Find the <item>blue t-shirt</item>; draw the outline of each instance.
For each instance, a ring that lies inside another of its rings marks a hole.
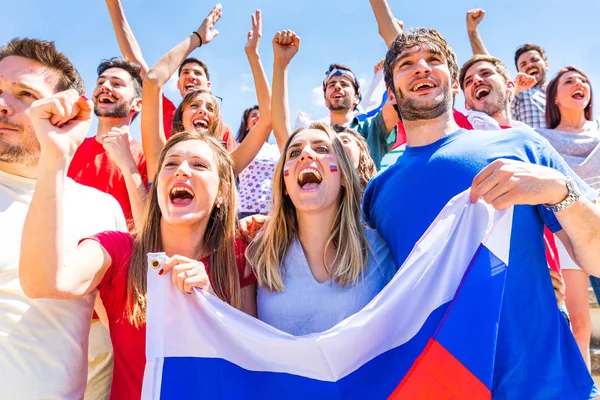
[[[306,259],[302,246],[296,237],[287,252],[281,269],[285,289],[281,292],[271,292],[262,286],[258,287],[257,298],[258,318],[268,324],[285,332],[297,336],[326,331],[364,307],[387,285],[396,272],[396,267],[385,241],[372,229],[365,226],[365,234],[370,248],[369,261],[360,280],[355,284],[349,284],[343,287],[331,280],[321,283],[315,279]]]
[[[561,228],[554,214],[542,206],[521,206],[515,206],[509,258],[511,264],[519,268],[508,268],[499,330],[492,391],[494,399],[587,399],[594,390],[594,385],[565,319],[559,313],[546,263],[543,236],[544,223],[555,233]],[[372,179],[365,192],[363,206],[366,220],[378,231],[388,244],[396,262],[400,266],[434,219],[452,197],[469,188],[474,177],[491,162],[500,158],[514,159],[554,168],[576,181],[586,197],[594,202],[596,194],[575,175],[547,141],[532,130],[523,128],[498,131],[471,131],[459,130],[429,145],[420,147],[407,147],[402,157],[393,165]]]

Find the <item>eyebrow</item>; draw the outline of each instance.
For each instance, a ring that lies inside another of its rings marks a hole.
[[[124,82],[126,82],[125,79],[122,78],[117,76],[111,75],[100,75],[99,77],[98,75],[97,81],[102,80],[100,79],[109,80],[114,80],[112,79],[118,80]]]
[[[30,86],[20,82],[11,82],[12,86],[15,86],[22,89],[30,91],[39,96],[41,96],[41,93],[36,89]]]
[[[441,53],[430,49],[426,50],[420,50],[416,49],[418,50],[408,50],[401,53],[396,59],[396,63],[398,63],[404,59],[409,57],[415,53],[420,52],[418,51],[423,51],[431,55],[441,55]]]
[[[326,143],[326,141],[321,139],[317,139],[313,141],[312,140],[311,145]],[[299,142],[295,142],[297,143],[291,144],[288,148],[288,150],[294,148],[300,147],[303,145]]]

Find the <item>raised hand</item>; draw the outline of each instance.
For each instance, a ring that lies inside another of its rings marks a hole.
[[[221,18],[222,14],[222,4],[217,4],[211,11],[203,21],[197,31],[202,39],[202,44],[206,44],[213,40],[219,33],[217,29],[213,29],[217,21]]]
[[[537,84],[537,80],[534,76],[521,72],[516,75],[515,82],[515,95],[525,90],[529,89],[533,87]]]
[[[103,146],[111,160],[122,170],[132,166],[136,166],[136,164],[130,149],[130,141],[128,129],[113,127],[109,132],[101,137]]]
[[[175,255],[163,264],[162,268],[159,272],[159,276],[165,274],[170,270],[172,270],[171,276],[172,282],[177,287],[183,292],[188,293],[192,293],[194,287],[204,290],[210,290],[211,286],[204,264],[200,261],[195,260],[179,255]]]
[[[49,160],[67,162],[71,159],[75,152],[86,136],[91,126],[93,104],[86,97],[82,96],[73,88],[56,94],[50,97],[33,102],[28,112],[33,129],[40,144],[42,159]]]
[[[248,38],[247,42],[245,46],[245,50],[247,55],[254,54],[258,54],[259,47],[260,41],[262,37],[262,25],[261,10],[256,10],[255,14],[251,15],[252,25],[252,29],[248,33]]]
[[[383,66],[384,66],[385,59],[380,61],[374,66],[374,74],[377,74],[378,72],[383,70]]]
[[[480,22],[483,20],[486,11],[480,8],[475,8],[477,9],[472,9],[468,11],[467,12],[466,21],[467,19],[467,30],[470,31],[475,31]]]
[[[296,35],[295,31],[288,30],[284,30],[276,33],[273,39],[273,43],[274,57],[276,61],[280,62],[285,65],[288,65],[291,60],[295,55],[298,51],[300,46],[300,37]]]

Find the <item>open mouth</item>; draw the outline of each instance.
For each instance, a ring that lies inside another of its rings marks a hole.
[[[98,103],[103,104],[112,104],[117,102],[117,99],[107,94],[101,94],[97,97]]]
[[[533,67],[526,70],[527,75],[535,76],[539,73],[539,69],[537,67]]]
[[[192,190],[189,186],[180,184],[178,185],[174,185],[171,189],[169,195],[171,203],[177,206],[185,206],[190,204],[193,200],[195,196],[194,192]]]
[[[581,89],[577,89],[577,90],[573,92],[572,97],[574,99],[579,100],[583,100],[584,98],[584,91]]]
[[[187,91],[196,90],[200,87],[199,86],[193,83],[188,83],[190,84],[185,85],[185,90]]]
[[[476,88],[473,93],[474,97],[476,100],[480,100],[485,97],[489,95],[491,92],[491,91],[488,87],[484,86],[480,86]]]
[[[297,180],[298,184],[303,191],[312,191],[316,190],[319,186],[323,179],[323,178],[320,172],[314,168],[309,167],[300,171]]]
[[[197,118],[199,119],[192,120],[192,122],[194,129],[208,129],[209,125],[209,123],[206,119],[202,118]]]
[[[416,83],[412,86],[410,90],[414,92],[419,92],[426,91],[428,90],[436,87],[435,83],[431,80],[421,80]]]
[[[332,100],[334,100],[343,99],[344,97],[345,96],[341,93],[336,93],[331,96]]]

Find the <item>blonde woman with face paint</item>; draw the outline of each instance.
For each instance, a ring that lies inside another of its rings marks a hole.
[[[334,131],[326,125],[315,123],[307,128],[295,132],[287,142],[275,170],[273,182],[273,210],[262,231],[247,249],[247,258],[258,280],[257,309],[259,319],[279,329],[294,335],[303,335],[327,330],[364,307],[391,279],[397,270],[386,244],[374,230],[362,224],[360,216],[360,203],[362,195],[358,176],[346,151]]]

